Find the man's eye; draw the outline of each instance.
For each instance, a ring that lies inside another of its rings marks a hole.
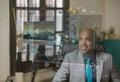
[[[87,41],[92,41],[92,38],[87,38]]]

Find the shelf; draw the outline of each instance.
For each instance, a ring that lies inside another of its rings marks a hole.
[[[35,44],[48,45],[54,45],[55,43],[55,41],[51,41],[43,40],[39,40],[27,39],[23,39],[23,42],[26,43]]]

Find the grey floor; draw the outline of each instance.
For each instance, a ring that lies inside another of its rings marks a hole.
[[[45,68],[47,69],[38,70],[35,77],[35,82],[52,82],[52,80],[56,72],[51,69],[53,68]]]
[[[32,72],[26,73],[21,73],[23,72],[19,73],[16,73],[16,75],[13,82],[48,82],[52,82],[52,78],[53,79],[56,72],[55,70],[54,72],[52,68],[44,68],[46,69],[41,69],[36,71],[36,74],[34,80],[32,81],[32,74],[33,76]]]

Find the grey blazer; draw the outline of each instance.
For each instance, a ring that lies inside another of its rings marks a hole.
[[[85,69],[84,60],[82,55],[79,50],[79,49],[76,50],[70,53],[66,54],[63,62],[61,65],[61,66],[58,70],[52,82],[68,82],[65,80],[69,79],[69,82],[85,82],[86,77],[85,74]],[[97,72],[96,76],[97,82],[120,82],[120,75],[119,73],[115,68],[113,64],[112,56],[111,55],[106,53],[100,52],[101,53],[96,53],[97,64],[96,66]]]

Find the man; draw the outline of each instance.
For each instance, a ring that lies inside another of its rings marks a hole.
[[[79,40],[79,49],[76,50],[70,53],[66,54],[63,62],[61,65],[60,70],[59,68],[53,80],[53,82],[120,82],[120,76],[118,72],[115,68],[113,64],[113,60],[111,55],[107,53],[101,52],[97,52],[96,47],[95,49],[96,42],[97,44],[96,39],[96,35],[94,31],[91,29],[89,28],[84,30],[80,33]],[[87,72],[88,68],[89,67],[85,67],[88,66],[87,62],[89,62],[85,60],[90,59],[90,65],[91,65],[89,69],[93,69],[88,71]],[[91,73],[91,75],[87,75],[89,74]],[[88,72],[90,73],[87,73]]]

